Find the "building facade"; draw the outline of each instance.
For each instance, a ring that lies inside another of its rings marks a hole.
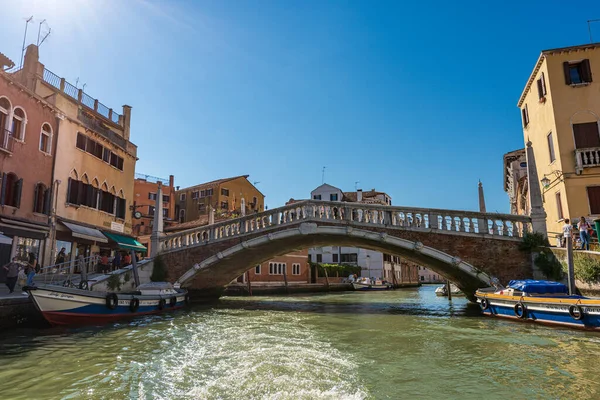
[[[428,269],[424,267],[418,267],[418,271],[419,279],[420,283],[426,284],[427,283],[442,283],[444,282],[444,278],[436,272]]]
[[[215,210],[217,219],[221,215],[246,215],[250,213],[264,211],[264,196],[248,179],[249,175],[243,175],[229,178],[221,179],[181,189],[177,189],[175,193],[176,197],[175,211],[178,222],[183,223],[196,220],[210,215],[210,209]]]
[[[510,213],[520,215],[530,215],[530,208],[528,188],[527,164],[526,159],[525,149],[515,150],[504,155],[504,189],[509,198],[510,206]]]
[[[176,201],[174,182],[174,176],[170,174],[169,179],[164,179],[136,173],[134,183],[134,200],[133,204],[134,214],[132,222],[133,224],[133,234],[137,239],[143,245],[148,249],[148,255],[151,251],[151,236],[155,211],[155,206],[159,183],[162,189],[163,213],[163,227],[167,228],[174,224],[175,208]],[[135,211],[139,212],[140,218],[136,218]]]
[[[538,176],[541,182],[543,203],[547,216],[548,237],[559,235],[565,218],[576,220],[582,216],[590,220],[600,217],[600,99],[597,95],[597,84],[592,78],[600,76],[600,44],[590,44],[542,51],[518,101],[522,120],[524,141],[531,142]]]
[[[287,279],[288,284],[302,284],[311,283],[311,276],[310,267],[308,263],[308,249],[303,250],[276,257],[252,268],[233,282],[236,284],[247,284],[249,279],[251,285],[270,286],[284,286]]]
[[[7,73],[0,68],[0,233],[0,265],[3,265],[16,255],[20,260],[27,260],[31,252],[38,260],[44,258],[46,249],[45,244],[50,232],[50,220],[53,185],[53,165],[57,142],[48,141],[58,130],[57,109],[43,98],[27,88],[12,74]],[[0,59],[4,57],[0,52]],[[9,66],[8,62],[2,66]]]
[[[135,165],[137,158],[137,148],[130,140],[131,106],[122,106],[122,115],[110,109],[75,86],[50,71],[39,61],[38,48],[31,44],[26,51],[23,68],[15,74],[16,78],[30,90],[50,103],[58,112],[57,129],[50,132],[41,131],[41,151],[51,157],[50,150],[55,145],[57,149],[53,170],[54,189],[51,215],[50,250],[44,261],[46,264],[54,262],[58,249],[65,248],[72,260],[81,253],[86,257],[98,252],[109,252],[117,248],[119,242],[109,239],[103,232],[111,234],[111,238],[132,237],[132,213]]]

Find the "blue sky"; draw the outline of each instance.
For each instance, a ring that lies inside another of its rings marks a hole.
[[[269,209],[281,205],[290,198],[307,198],[311,190],[321,184],[322,166],[326,166],[325,181],[346,191],[354,190],[356,180],[364,190],[375,188],[391,194],[395,205],[477,210],[477,183],[480,178],[485,188],[488,211],[508,212],[508,199],[502,187],[502,154],[524,146],[520,118],[516,103],[541,50],[590,42],[586,20],[600,18],[600,2],[580,1],[577,7],[565,7],[564,1],[495,2],[397,1],[283,1],[23,0],[4,3],[0,21],[1,52],[19,61],[25,18],[33,14],[35,23],[29,27],[28,43],[36,40],[38,23],[45,18],[53,32],[40,49],[41,60],[48,69],[74,83],[78,77],[86,92],[117,111],[124,103],[132,106],[132,140],[138,147],[137,172],[163,177],[174,174],[177,185],[186,186],[224,177],[246,174],[266,196]],[[591,30],[600,42],[600,22]]]

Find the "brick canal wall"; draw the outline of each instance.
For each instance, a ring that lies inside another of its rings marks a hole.
[[[283,239],[245,249],[221,260],[213,266],[198,272],[188,288],[199,291],[213,291],[218,295],[222,287],[254,265],[274,257],[288,252],[305,248],[331,245],[352,246],[371,249],[398,255],[411,261],[440,273],[472,291],[474,282],[466,282],[459,272],[451,269],[448,264],[435,262],[416,251],[410,251],[382,242],[376,242],[352,235],[324,235],[317,233],[303,235],[299,234]],[[353,228],[396,237],[414,242],[420,242],[427,246],[458,258],[480,270],[499,279],[504,284],[513,279],[531,278],[532,274],[531,254],[518,249],[519,239],[456,232],[447,232],[414,230],[368,226],[359,226]],[[173,250],[162,255],[168,269],[168,280],[174,282],[196,264],[253,238],[264,237],[275,232],[287,230],[298,230],[298,226],[287,225],[255,233],[214,242]],[[339,225],[319,221],[318,227]]]

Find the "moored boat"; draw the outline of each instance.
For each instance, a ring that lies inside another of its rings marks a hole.
[[[480,289],[476,291],[475,296],[484,314],[488,315],[541,323],[559,325],[587,329],[600,330],[600,298],[592,298],[576,295],[569,295],[567,286],[561,283],[551,281],[529,280],[514,280],[509,282],[508,288],[500,287]]]
[[[128,293],[110,293],[73,288],[54,285],[41,285],[27,289],[36,307],[50,324],[58,325],[103,324],[121,319],[150,314],[156,314],[180,308],[189,302],[188,292],[184,289],[175,289],[170,283],[162,282],[153,282],[137,286],[136,291]]]
[[[435,294],[438,296],[448,296],[448,291],[446,285],[438,286],[435,290]],[[458,287],[453,284],[450,284],[450,288],[452,296],[457,296],[464,295],[464,294]]]
[[[390,283],[379,279],[373,280],[367,277],[361,277],[356,281],[352,283],[354,290],[364,291],[385,290],[393,289],[393,285]]]

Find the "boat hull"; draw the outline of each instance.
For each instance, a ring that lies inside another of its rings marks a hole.
[[[358,283],[354,282],[356,283],[352,283],[354,290],[361,291],[374,291],[389,290],[393,287],[390,285],[386,285],[366,284]]]
[[[78,325],[101,324],[112,322],[122,319],[151,314],[157,314],[181,308],[186,304],[187,291],[181,291],[176,294],[168,295],[147,295],[117,294],[118,301],[114,310],[108,307],[105,293],[58,287],[52,288],[38,288],[29,292],[36,307],[51,325]],[[133,311],[130,307],[133,298],[139,299],[139,307]],[[161,298],[165,300],[163,307],[159,307]],[[175,304],[170,298],[175,298]]]
[[[600,330],[600,300],[588,299],[575,296],[558,298],[548,297],[528,297],[506,296],[494,294],[483,295],[476,293],[477,301],[481,307],[484,314],[490,316],[561,326],[591,330]],[[522,308],[517,306],[518,302],[524,306],[524,314]],[[579,309],[583,314],[581,318],[578,313]]]

